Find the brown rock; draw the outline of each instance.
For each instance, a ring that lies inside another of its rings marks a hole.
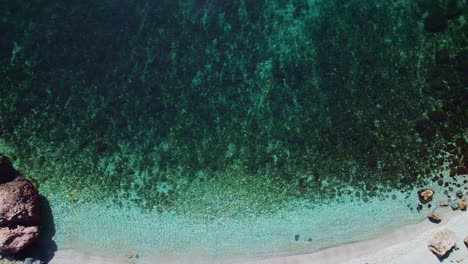
[[[458,206],[460,210],[465,211],[467,208],[467,203],[463,201],[459,201]]]
[[[433,222],[434,223],[440,223],[442,219],[442,216],[440,214],[436,213],[430,213],[428,216],[429,221]]]
[[[429,202],[432,201],[433,195],[434,195],[434,191],[429,189],[423,189],[419,191],[418,190],[418,194],[420,202],[424,204]]]
[[[32,226],[36,226],[40,224],[40,214],[38,202],[38,192],[29,181],[21,178],[18,178],[13,181],[0,185],[0,227],[15,226],[15,225]]]
[[[30,182],[19,177],[14,180],[0,185],[0,254],[15,254],[34,241],[39,236],[40,214],[38,200],[39,196],[37,191]]]
[[[0,228],[0,252],[3,254],[15,254],[17,253],[30,244],[38,237],[39,233],[39,227],[35,226],[26,227],[22,226],[18,226],[12,229],[8,227],[4,227]]]
[[[456,243],[456,239],[455,234],[453,231],[447,229],[443,229],[435,234],[435,236],[428,242],[428,246],[429,250],[439,257],[439,258],[444,256],[454,247]]]
[[[13,168],[9,159],[5,156],[1,154],[0,155],[0,184],[2,184],[13,180],[16,176],[16,174]]]

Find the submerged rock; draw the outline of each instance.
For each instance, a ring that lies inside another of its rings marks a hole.
[[[15,172],[13,168],[9,159],[5,156],[1,154],[0,155],[0,184],[1,184],[12,181],[16,176]]]
[[[434,195],[434,191],[430,189],[423,189],[419,191],[418,190],[418,194],[420,202],[424,204],[429,202],[432,201],[433,195]]]
[[[428,242],[428,246],[429,250],[435,254],[436,256],[440,258],[446,256],[452,248],[454,248],[456,244],[456,240],[455,233],[447,228],[436,233],[434,237]]]

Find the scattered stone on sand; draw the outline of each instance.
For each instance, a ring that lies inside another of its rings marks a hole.
[[[433,195],[434,195],[434,191],[430,189],[423,189],[419,191],[418,190],[418,194],[420,202],[424,204],[429,202],[432,201]]]
[[[435,234],[435,236],[428,242],[428,246],[429,250],[435,254],[436,256],[440,258],[446,256],[452,248],[454,248],[456,244],[456,240],[455,233],[452,231],[448,229],[443,229]]]
[[[459,201],[458,206],[460,210],[465,211],[467,208],[467,203],[463,201]]]
[[[12,181],[6,183],[0,184],[0,254],[16,254],[33,242],[39,235],[40,217],[40,213],[38,201],[39,196],[37,191],[30,182],[21,177],[17,177]]]
[[[459,189],[456,193],[456,196],[461,199],[463,198],[463,192],[460,190]]]
[[[449,201],[449,204],[452,209],[455,210],[459,209],[459,206],[458,199],[454,199],[456,200]]]
[[[6,183],[12,181],[16,176],[15,170],[13,168],[9,159],[5,156],[1,154],[0,155],[0,184]]]
[[[433,222],[434,223],[440,223],[442,220],[442,216],[440,214],[436,213],[430,213],[428,216],[429,221]]]
[[[439,205],[442,207],[446,207],[450,205],[449,204],[448,201],[440,201]]]

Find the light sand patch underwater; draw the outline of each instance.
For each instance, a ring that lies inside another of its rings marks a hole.
[[[284,210],[275,214],[261,217],[239,219],[231,218],[205,219],[168,213],[161,214],[144,212],[137,208],[122,209],[103,202],[90,205],[76,205],[71,206],[55,201],[50,202],[55,216],[57,230],[55,239],[61,249],[73,249],[93,255],[123,256],[128,252],[142,256],[184,256],[192,254],[208,258],[228,258],[262,257],[310,253],[325,248],[370,238],[403,225],[419,222],[425,217],[425,213],[410,212],[406,204],[415,202],[416,197],[395,193],[395,199],[378,200],[374,199],[366,203],[358,202],[349,202],[339,203],[332,201],[326,205],[294,204],[291,210]]]

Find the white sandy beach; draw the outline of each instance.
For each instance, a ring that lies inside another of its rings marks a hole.
[[[67,264],[78,263],[101,264],[113,264],[136,263],[140,264],[167,263],[228,263],[251,264],[277,264],[281,263],[294,264],[309,263],[334,264],[338,263],[349,264],[367,263],[372,264],[388,264],[392,263],[405,264],[422,263],[426,264],[435,263],[441,263],[427,248],[427,243],[437,231],[443,228],[448,228],[454,231],[457,235],[459,250],[453,251],[443,263],[468,263],[468,251],[463,242],[463,238],[468,235],[468,213],[457,211],[453,212],[448,208],[444,208],[440,211],[445,219],[439,224],[433,224],[426,220],[414,225],[405,226],[377,237],[373,239],[330,248],[315,253],[300,255],[251,260],[215,259],[208,260],[194,255],[183,257],[171,257],[154,259],[142,257],[138,259],[127,259],[124,252],[114,258],[91,256],[72,250],[59,250],[50,264]]]

